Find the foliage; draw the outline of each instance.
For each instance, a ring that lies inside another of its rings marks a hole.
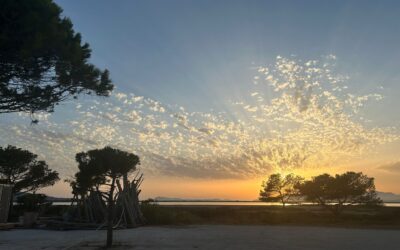
[[[263,182],[262,186],[262,190],[260,192],[259,200],[266,202],[273,202],[277,201],[281,202],[284,207],[287,202],[293,201],[292,200],[299,197],[299,191],[297,187],[299,186],[303,179],[302,177],[294,175],[295,174],[289,174],[284,177],[279,174],[271,174],[268,179],[268,180]]]
[[[143,202],[143,200],[140,206],[143,213],[146,219],[146,222],[150,224],[151,225],[159,225],[178,224],[182,223],[182,220],[183,216],[181,216],[177,217],[177,210],[174,208],[169,208],[163,207],[153,202]]]
[[[133,154],[109,147],[104,147],[106,148],[92,150],[76,154],[76,160],[78,164],[79,171],[75,175],[75,179],[71,183],[74,194],[83,195],[87,194],[88,191],[95,190],[99,190],[100,186],[108,183],[117,178],[123,177],[127,177],[128,174],[136,170],[136,165],[140,164],[139,157]]]
[[[38,212],[40,208],[51,204],[51,202],[47,202],[47,196],[43,194],[42,194],[27,193],[17,197],[17,201],[19,205],[21,205],[24,211],[29,212]]]
[[[66,17],[62,17],[62,9],[51,0],[1,0],[0,18],[0,113],[6,113],[23,111],[32,113],[39,111],[52,112],[56,104],[67,99],[72,96],[76,98],[79,93],[94,94],[101,96],[107,96],[113,87],[107,70],[102,71],[88,62],[91,55],[91,51],[87,43],[82,44],[80,34],[74,32],[72,22]]]
[[[74,195],[86,196],[88,192],[93,190],[102,191],[106,198],[107,206],[107,245],[108,247],[112,245],[112,233],[114,217],[114,207],[116,199],[115,194],[116,185],[119,185],[121,178],[125,186],[128,185],[128,174],[136,170],[136,166],[140,163],[139,157],[134,154],[109,147],[102,148],[79,153],[76,156],[76,160],[78,164],[79,171],[75,174],[75,180],[71,181]]]
[[[383,202],[377,196],[374,183],[374,179],[367,176],[360,172],[359,173],[353,172],[347,172],[343,174],[337,174],[334,176],[327,174],[323,174],[312,178],[312,180],[306,181],[299,186],[300,193],[305,196],[306,200],[317,203],[328,209],[337,215],[341,213],[346,206],[355,204],[370,205],[379,205]]]
[[[33,192],[44,187],[53,185],[59,180],[58,173],[49,168],[45,161],[37,160],[37,155],[30,152],[14,146],[9,145],[5,148],[0,147],[0,183],[5,184],[10,184],[14,185],[13,190],[14,193],[23,192]]]

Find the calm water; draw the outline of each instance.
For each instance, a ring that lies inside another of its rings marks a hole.
[[[165,206],[280,206],[281,204],[282,203],[274,202],[269,202],[245,201],[165,201],[161,202],[157,202],[157,204]],[[392,207],[400,207],[400,203],[384,203],[385,206]],[[53,202],[54,205],[69,205],[72,203],[68,202]],[[309,203],[302,203],[305,204],[311,204]]]
[[[246,201],[195,201],[166,201],[164,202],[158,202],[156,203],[160,205],[177,206],[229,206],[280,206],[281,204],[282,203],[274,202],[268,202]],[[400,207],[400,203],[384,203],[385,206],[392,207]],[[310,203],[302,203],[305,204],[312,204]]]

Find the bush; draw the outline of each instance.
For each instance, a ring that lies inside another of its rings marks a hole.
[[[42,209],[51,205],[51,204],[52,203],[47,201],[47,196],[43,194],[34,194],[29,193],[22,195],[17,198],[17,202],[21,207],[24,212],[38,212]]]

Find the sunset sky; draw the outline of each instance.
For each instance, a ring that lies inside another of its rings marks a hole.
[[[116,88],[110,97],[104,98],[86,96],[60,104],[52,114],[36,114],[40,122],[33,126],[27,113],[0,115],[0,145],[10,144],[30,150],[40,156],[65,179],[73,175],[78,169],[74,159],[76,153],[108,145],[132,152],[140,156],[142,162],[140,169],[145,175],[142,198],[161,196],[189,198],[219,198],[249,200],[256,199],[263,179],[273,172],[301,174],[308,177],[326,172],[333,174],[351,170],[361,171],[375,178],[378,191],[400,193],[400,34],[400,1],[172,1],[80,1],[58,0],[58,4],[64,9],[64,15],[70,17],[75,29],[92,48],[92,64],[109,69]],[[61,181],[56,186],[43,190],[48,194],[58,196],[71,196],[68,183]]]

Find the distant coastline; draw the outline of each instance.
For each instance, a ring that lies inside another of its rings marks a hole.
[[[156,197],[150,200],[152,200],[157,203],[176,202],[180,202],[184,203],[191,202],[216,203],[220,202],[235,203],[264,203],[257,200],[241,200],[214,198],[188,198],[166,197]],[[400,203],[400,194],[396,194],[389,192],[377,192],[379,197],[383,200],[384,203],[389,203],[387,204],[396,203]],[[63,197],[54,197],[48,196],[47,200],[50,202],[58,203],[62,203],[71,202],[73,198]]]
[[[155,197],[153,200],[156,202],[260,202],[257,200],[236,200],[230,199],[210,198],[186,198],[166,197]],[[378,196],[381,198],[384,203],[400,203],[400,194],[396,194],[389,192],[377,192]]]

